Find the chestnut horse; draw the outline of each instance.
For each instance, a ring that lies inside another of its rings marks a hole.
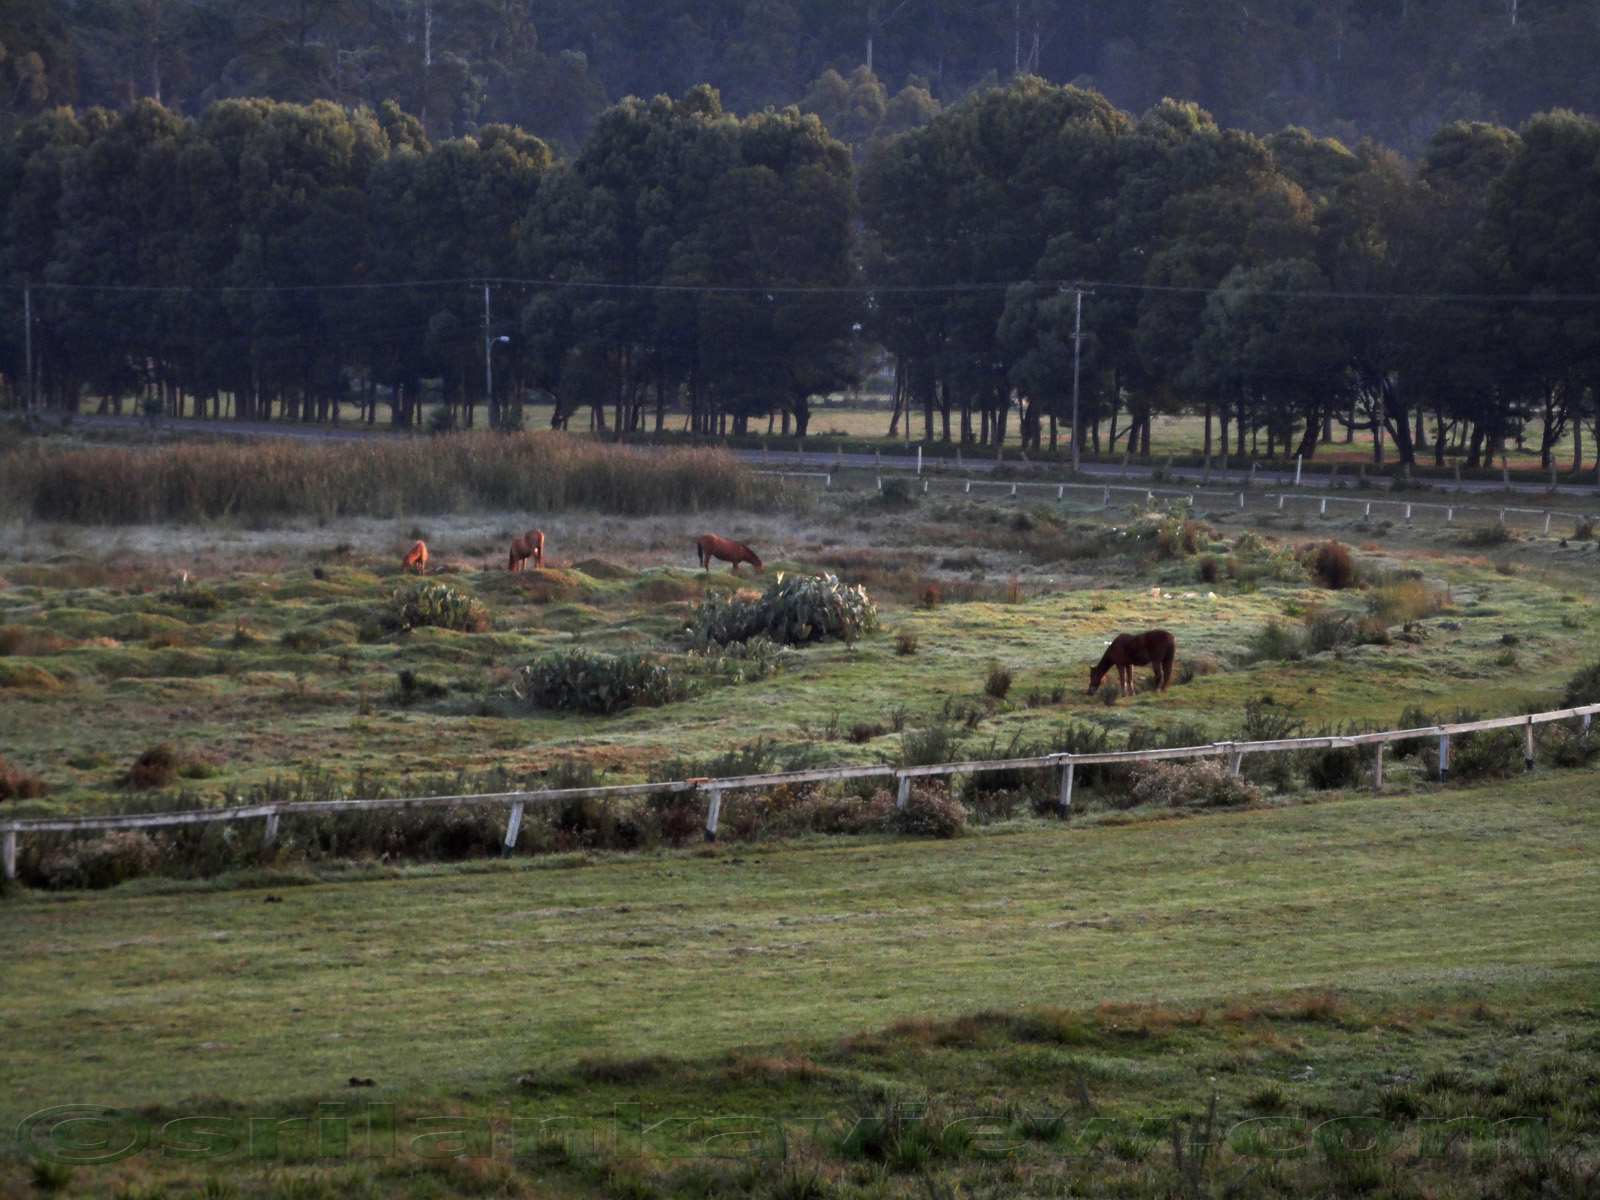
[[[428,555],[427,547],[422,540],[417,540],[403,557],[401,567],[402,573],[414,567],[418,574],[425,574]]]
[[[758,573],[764,570],[762,560],[747,545],[712,534],[706,534],[697,539],[696,546],[700,564],[703,569],[709,570],[714,559],[730,562],[732,572],[736,574],[740,562],[750,563]]]
[[[1170,685],[1175,659],[1176,639],[1169,631],[1155,629],[1138,635],[1120,634],[1110,643],[1100,661],[1090,672],[1089,695],[1098,691],[1112,665],[1117,668],[1119,683],[1125,693],[1133,694],[1133,667],[1152,665],[1157,689],[1164,690]]]
[[[508,571],[515,571],[526,567],[527,560],[532,557],[535,569],[541,569],[544,545],[544,534],[540,530],[530,529],[523,535],[511,541],[509,550]]]

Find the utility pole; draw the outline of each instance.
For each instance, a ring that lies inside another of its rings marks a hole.
[[[1081,320],[1084,291],[1081,286],[1074,285],[1075,302],[1074,355],[1074,368],[1072,402],[1071,456],[1072,472],[1075,477],[1080,472],[1080,433],[1079,408],[1081,361]]]
[[[485,378],[486,384],[485,401],[486,409],[492,409],[493,397],[492,370],[490,286],[486,281],[484,285],[484,322],[483,333],[485,356]]]
[[[26,386],[26,411],[32,415],[35,405],[33,358],[31,342],[31,287],[25,285],[24,293],[25,305],[25,364]]]

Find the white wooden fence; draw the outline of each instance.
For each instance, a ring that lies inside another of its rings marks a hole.
[[[873,778],[896,779],[898,805],[906,805],[912,779],[1003,770],[1053,768],[1061,771],[1057,814],[1064,819],[1070,812],[1077,766],[1227,756],[1229,773],[1238,774],[1244,755],[1335,748],[1373,747],[1372,779],[1374,790],[1382,789],[1384,746],[1403,739],[1438,738],[1438,778],[1448,778],[1450,737],[1464,733],[1505,728],[1524,728],[1524,758],[1528,770],[1534,766],[1536,724],[1581,718],[1586,742],[1592,715],[1600,711],[1600,703],[1567,709],[1437,726],[1349,735],[1248,742],[1227,741],[1195,746],[1077,754],[1059,753],[1027,758],[969,761],[917,766],[850,766],[723,778],[487,794],[268,803],[173,812],[33,818],[2,820],[4,877],[15,880],[18,836],[25,833],[103,831],[256,819],[265,820],[264,844],[275,842],[281,816],[305,813],[332,813],[396,808],[495,805],[510,808],[502,852],[508,858],[516,843],[526,804],[580,798],[613,799],[657,793],[703,792],[707,798],[706,840],[715,841],[724,792],[810,782]]]

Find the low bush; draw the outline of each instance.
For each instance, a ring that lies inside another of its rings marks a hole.
[[[1221,569],[1216,556],[1206,555],[1199,559],[1196,569],[1196,576],[1199,583],[1214,584],[1220,579]]]
[[[448,583],[432,581],[419,581],[393,592],[387,624],[392,628],[402,632],[421,627],[435,627],[467,633],[483,632],[489,628],[488,612],[479,601]]]
[[[895,809],[891,825],[895,831],[909,836],[947,838],[958,836],[966,825],[966,811],[960,802],[950,795],[943,785],[930,782],[923,784],[914,784],[909,788],[906,805]]]
[[[1198,652],[1179,659],[1175,671],[1176,681],[1181,684],[1190,683],[1196,678],[1221,673],[1225,670],[1223,663],[1216,656],[1206,652]]]
[[[1537,741],[1539,755],[1551,765],[1560,768],[1575,768],[1589,766],[1600,756],[1600,736],[1585,736],[1581,722],[1573,720],[1565,722],[1556,722],[1545,725]]]
[[[1315,552],[1311,566],[1315,574],[1329,590],[1341,590],[1359,585],[1360,577],[1353,561],[1349,547],[1337,541],[1329,541],[1322,544]]]
[[[1600,703],[1600,661],[1579,669],[1566,683],[1561,701],[1562,707],[1577,707],[1590,704]]]
[[[129,772],[129,785],[136,790],[161,788],[171,785],[176,775],[180,760],[176,751],[167,742],[148,747],[133,763]]]
[[[110,831],[94,841],[79,842],[48,855],[41,864],[40,871],[45,885],[53,889],[74,888],[106,888],[150,873],[156,864],[162,847],[142,830]]]
[[[1330,747],[1305,752],[1302,757],[1307,785],[1316,790],[1332,790],[1353,786],[1363,778],[1363,765],[1362,753],[1352,747]]]
[[[1179,807],[1227,807],[1257,803],[1261,797],[1260,788],[1243,777],[1230,774],[1225,763],[1216,759],[1204,759],[1192,762],[1159,762],[1134,768],[1131,795],[1135,803]]]
[[[1483,548],[1503,545],[1515,539],[1512,531],[1504,525],[1496,524],[1473,526],[1462,533],[1460,540],[1461,544],[1470,547]]]
[[[915,655],[918,649],[918,637],[914,630],[903,627],[896,631],[894,638],[896,653],[901,656],[910,656]]]
[[[922,591],[922,603],[923,607],[931,610],[937,608],[941,601],[941,590],[937,583],[929,581],[924,583]]]
[[[1258,662],[1285,661],[1296,661],[1304,657],[1307,651],[1307,637],[1304,631],[1270,620],[1253,634],[1247,648],[1247,661]]]
[[[211,586],[193,581],[185,574],[178,582],[160,594],[160,598],[163,602],[176,605],[197,612],[212,611],[224,608],[224,602]]]
[[[914,507],[917,501],[916,492],[912,480],[903,476],[894,476],[883,480],[878,498],[879,503],[885,508],[899,510]]]
[[[1449,778],[1464,782],[1497,778],[1508,778],[1524,770],[1523,735],[1518,729],[1493,729],[1454,735],[1449,740]],[[1437,739],[1424,750],[1423,758],[1426,770],[1431,775],[1437,775],[1438,761]]]
[[[741,592],[731,597],[711,596],[701,605],[689,633],[696,645],[726,644],[763,636],[778,644],[795,645],[836,638],[851,642],[878,627],[877,609],[862,586],[845,586],[833,575],[814,576],[783,574],[760,596]]]
[[[0,800],[30,799],[40,797],[48,793],[48,785],[40,778],[19,769],[11,768],[4,758],[0,758]]]
[[[902,767],[932,765],[956,761],[963,734],[955,723],[942,714],[938,719],[926,726],[904,730],[901,736],[901,747],[897,764]]]
[[[686,681],[663,664],[639,655],[610,655],[574,650],[546,658],[521,669],[518,694],[536,708],[607,715],[633,707],[655,707],[682,699],[688,692]]]

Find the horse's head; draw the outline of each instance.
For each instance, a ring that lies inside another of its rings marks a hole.
[[[1088,689],[1088,695],[1094,695],[1103,683],[1109,669],[1108,667],[1095,666],[1090,669],[1090,685]]]
[[[758,572],[764,572],[764,566],[762,561],[759,556],[752,551],[748,551],[750,561]]]

